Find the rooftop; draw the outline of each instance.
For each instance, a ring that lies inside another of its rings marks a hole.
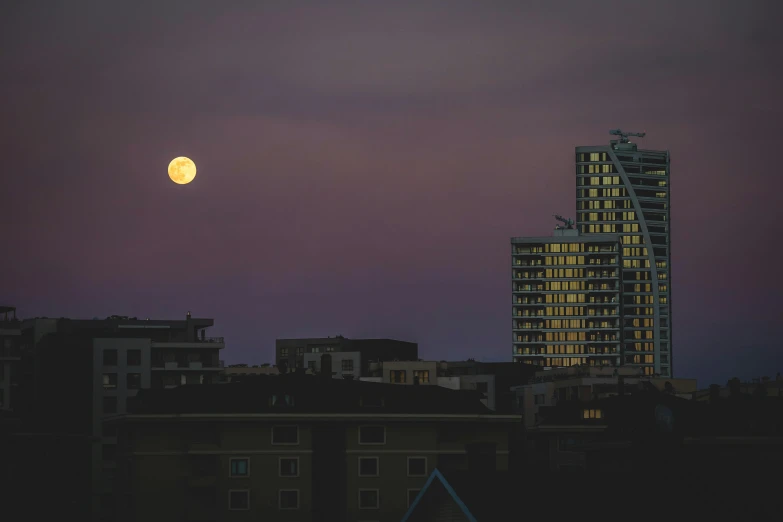
[[[259,376],[251,381],[226,384],[184,386],[170,389],[140,390],[131,408],[132,413],[141,414],[242,414],[265,413],[321,413],[444,414],[493,415],[492,411],[482,404],[480,393],[466,390],[452,390],[436,386],[410,386],[326,378],[319,376],[295,374]]]

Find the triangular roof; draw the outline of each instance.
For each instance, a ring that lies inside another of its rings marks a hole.
[[[402,522],[407,522],[413,514],[423,498],[428,492],[436,480],[439,481],[459,508],[469,522],[477,522],[476,518],[470,511],[443,474],[436,468],[433,471],[429,478],[415,499],[411,504],[408,510],[402,520]]]

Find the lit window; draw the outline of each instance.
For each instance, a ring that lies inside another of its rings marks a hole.
[[[404,384],[406,381],[406,370],[390,370],[390,383],[399,383]]]
[[[602,412],[602,410],[598,409],[586,409],[584,410],[583,411],[583,418],[586,419],[600,419],[603,417]]]
[[[103,389],[113,389],[117,387],[117,373],[104,373],[103,376]]]

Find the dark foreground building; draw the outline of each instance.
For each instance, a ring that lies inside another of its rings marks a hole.
[[[400,386],[298,374],[259,377],[253,381],[204,387],[187,386],[170,390],[140,392],[131,413],[116,418],[120,441],[117,478],[123,480],[118,497],[118,512],[124,521],[219,520],[334,521],[350,520],[399,521],[436,467],[447,470],[469,470],[469,447],[478,441],[492,448],[493,467],[508,471],[511,452],[519,440],[520,416],[495,414],[482,405],[476,392],[450,390],[435,386]]]
[[[213,325],[214,320],[194,318],[188,313],[182,320],[151,320],[120,316],[88,320],[38,318],[25,320],[19,326],[19,386],[14,389],[13,401],[16,418],[6,431],[5,443],[0,449],[0,462],[14,470],[10,500],[25,508],[29,517],[43,519],[46,510],[53,510],[63,517],[97,521],[112,521],[114,501],[112,495],[115,469],[116,432],[103,424],[104,416],[125,413],[128,402],[142,389],[171,387],[187,384],[208,384],[216,381],[220,371],[219,353],[224,346],[222,338],[206,337],[206,330]],[[63,481],[57,492],[67,492],[67,501],[60,506],[51,503],[34,501],[42,469],[52,470],[45,478],[60,477]]]

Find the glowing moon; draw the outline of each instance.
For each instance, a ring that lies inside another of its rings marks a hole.
[[[168,173],[171,180],[178,184],[187,184],[193,181],[196,175],[197,170],[194,162],[190,159],[186,157],[177,157],[171,161],[168,167]]]

